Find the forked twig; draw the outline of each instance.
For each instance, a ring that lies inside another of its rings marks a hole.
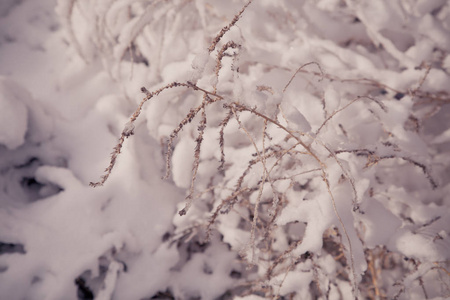
[[[315,65],[319,68],[320,72],[321,78],[324,78],[324,72],[322,70],[321,66],[316,62],[310,62],[305,64],[304,64],[298,68],[294,74],[292,76],[289,81],[286,85],[283,90],[283,94],[284,93],[292,82],[296,75],[305,67],[309,65],[315,64],[313,65]]]
[[[230,23],[226,26],[221,29],[221,30],[213,40],[208,50],[210,53],[214,50],[216,46],[220,41],[226,32],[230,30],[236,23],[239,20],[246,9],[252,2],[254,0],[249,0],[238,13],[234,17]]]
[[[124,143],[125,139],[134,134],[134,123],[141,113],[145,103],[162,92],[175,87],[183,87],[203,92],[210,99],[211,96],[215,98],[211,102],[217,101],[223,99],[221,96],[201,88],[190,82],[182,83],[176,82],[172,82],[150,93],[144,86],[140,90],[147,96],[144,97],[126,125],[122,132],[118,142],[113,149],[109,165],[105,170],[105,174],[101,176],[101,180],[97,182],[90,182],[90,187],[95,187],[102,186],[108,179],[115,165]],[[188,115],[172,133],[168,147],[170,154],[173,141],[183,126],[192,120],[201,108],[201,106],[193,110],[192,109]],[[168,173],[170,173],[170,162],[168,165]]]

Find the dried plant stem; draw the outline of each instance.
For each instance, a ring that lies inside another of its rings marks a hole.
[[[366,96],[358,96],[341,108],[335,111],[329,116],[325,120],[317,130],[315,134],[317,136],[318,136],[323,127],[327,124],[327,122],[331,120],[335,115],[344,110],[357,101],[363,99],[368,99],[378,104],[383,111],[385,111],[387,110],[385,106],[379,101],[373,98]]]
[[[202,111],[200,125],[199,123],[198,130],[199,134],[196,140],[196,146],[194,152],[194,158],[193,171],[191,179],[191,183],[188,196],[186,198],[186,204],[183,209],[179,211],[179,215],[182,216],[186,214],[190,207],[192,203],[193,199],[195,183],[200,162],[200,154],[201,146],[203,139],[203,137],[207,122],[205,109],[206,101],[204,101],[200,111]]]
[[[434,267],[444,272],[445,274],[446,272],[446,275],[450,277],[450,271],[449,271],[443,267],[439,265],[439,262],[433,262],[434,265],[436,265],[436,267]]]
[[[90,187],[95,187],[102,186],[108,179],[116,163],[118,155],[120,154],[125,139],[134,134],[134,123],[141,113],[145,103],[165,90],[174,88],[175,87],[183,87],[203,92],[206,98],[210,100],[208,103],[212,103],[223,99],[221,96],[201,88],[190,82],[182,83],[176,82],[172,82],[150,93],[144,86],[140,90],[146,95],[142,100],[122,132],[118,142],[113,149],[109,165],[105,170],[105,174],[101,176],[101,180],[97,182],[90,182]],[[173,140],[184,125],[191,121],[200,110],[202,106],[200,106],[195,109],[192,109],[188,115],[172,133],[168,145],[168,153],[167,157],[170,157]],[[168,171],[165,175],[170,174],[170,164],[168,158],[166,162]]]
[[[204,104],[202,104],[190,110],[190,111],[187,115],[178,125],[171,133],[167,143],[166,162],[166,173],[163,179],[167,179],[170,177],[171,171],[171,160],[173,148],[173,143],[178,134],[183,128],[186,124],[190,123],[201,109],[202,109],[203,105]]]
[[[431,175],[429,169],[427,166],[408,157],[393,155],[377,156],[374,151],[367,149],[346,149],[344,150],[338,150],[334,151],[335,155],[342,153],[353,153],[357,155],[363,155],[368,157],[368,161],[366,167],[372,166],[378,163],[379,161],[387,159],[400,159],[405,161],[415,166],[420,168],[425,176],[428,180],[433,189],[437,189],[438,185],[435,179]]]
[[[217,85],[220,69],[221,71],[222,65],[222,60],[225,55],[225,51],[230,48],[236,49],[241,47],[233,41],[229,41],[224,45],[222,47],[218,52],[216,60],[215,74],[217,79],[213,86],[213,92],[216,93],[217,91]]]
[[[277,126],[281,129],[285,131],[287,133],[292,137],[297,140],[300,145],[307,150],[308,154],[312,156],[321,166],[321,167],[325,167],[325,165],[320,159],[311,149],[308,145],[307,145],[298,137],[291,131],[277,121],[265,115],[260,113],[253,108],[250,108],[242,104],[238,103],[234,103],[231,105],[234,105],[238,110],[243,111],[247,111],[252,113],[260,117]]]
[[[277,299],[281,296],[280,295],[281,288],[289,273],[293,268],[295,265],[294,263],[290,263],[286,271],[285,272],[284,276],[279,285],[276,293],[274,298],[272,299]]]
[[[420,91],[420,90],[429,74],[429,73],[431,69],[431,65],[427,64],[429,65],[426,65],[426,69],[425,73],[419,82],[418,86],[413,90],[411,92],[412,95],[415,96],[416,96],[417,92]]]
[[[327,188],[334,211],[337,218],[339,222],[343,229],[344,234],[347,240],[349,247],[349,251],[351,270],[353,276],[352,282],[354,294],[356,295],[357,291],[356,277],[354,263],[353,251],[351,241],[345,226],[339,213],[337,209],[336,203],[333,195],[331,189],[325,170],[325,164],[314,154],[309,146],[302,142],[299,138],[286,128],[282,125],[266,116],[261,114],[254,109],[250,109],[240,104],[234,104],[238,107],[251,112],[274,124],[285,131],[290,135],[296,139],[308,152],[311,155],[316,159],[320,166],[322,171],[322,176]],[[352,184],[353,189],[355,184]],[[328,148],[327,151],[331,152]],[[360,98],[358,98],[353,101],[355,101]]]
[[[225,117],[220,124],[221,130],[220,128],[219,139],[219,143],[221,155],[220,162],[218,169],[223,171],[225,162],[224,143],[224,130],[227,125],[232,117],[233,115],[233,111],[230,109]]]
[[[356,295],[358,290],[358,286],[356,280],[356,275],[354,263],[354,259],[352,245],[350,237],[348,233],[341,217],[337,209],[336,200],[335,202],[334,196],[331,190],[331,187],[327,178],[327,175],[323,169],[322,170],[322,177],[325,184],[327,188],[328,194],[330,195],[330,199],[336,216],[341,226],[348,244],[349,250],[350,263],[350,267],[352,275],[351,280],[352,286],[352,290],[355,297],[355,299],[357,299]]]
[[[121,149],[125,140],[127,136],[123,134],[122,134],[117,145],[113,148],[113,152],[111,153],[111,157],[109,166],[105,169],[105,174],[101,176],[101,180],[97,182],[90,182],[89,186],[93,187],[96,187],[101,186],[106,182],[110,175],[115,165],[118,156],[121,152]]]
[[[206,231],[206,240],[208,241],[210,238],[211,234],[212,226],[215,222],[224,205],[232,201],[238,197],[240,195],[250,190],[247,188],[243,188],[236,191],[234,192],[220,203],[210,218],[208,222],[207,228]]]
[[[118,156],[121,152],[122,147],[125,139],[134,134],[134,123],[139,116],[142,110],[143,105],[149,100],[155,96],[159,95],[163,91],[175,87],[182,86],[186,86],[186,84],[179,83],[173,82],[153,92],[149,92],[145,87],[141,87],[141,91],[147,95],[140,103],[138,107],[133,114],[122,132],[117,145],[113,148],[113,152],[111,153],[111,157],[109,166],[105,170],[105,175],[101,176],[101,180],[97,182],[90,182],[90,187],[95,187],[102,186],[106,182],[110,175],[115,165]]]
[[[357,299],[359,294],[357,278],[359,246],[365,247],[368,271],[360,285],[368,291],[369,297],[377,298],[384,297],[378,268],[383,268],[380,256],[367,249],[363,236],[352,221],[357,216],[354,212],[359,211],[359,198],[352,170],[360,170],[347,167],[343,156],[339,157],[339,153],[353,153],[349,157],[364,156],[355,162],[349,160],[349,166],[360,166],[365,169],[375,165],[382,160],[397,158],[401,160],[394,163],[410,167],[408,163],[420,168],[434,189],[438,185],[430,174],[430,170],[423,164],[405,156],[399,147],[388,142],[380,142],[380,146],[392,147],[388,155],[380,156],[384,149],[377,150],[376,145],[367,149],[354,149],[334,150],[332,146],[327,145],[323,132],[335,125],[336,129],[341,128],[342,132],[337,138],[345,136],[347,140],[352,137],[351,129],[339,124],[337,115],[347,109],[359,100],[369,100],[375,102],[378,106],[368,103],[368,110],[384,131],[383,117],[392,119],[392,115],[382,114],[388,110],[380,100],[366,96],[359,96],[355,98],[346,98],[344,103],[332,112],[322,96],[322,121],[317,130],[310,132],[294,131],[290,125],[294,123],[286,119],[280,103],[275,116],[267,115],[256,107],[247,106],[239,84],[247,84],[246,75],[253,75],[253,70],[247,68],[246,60],[243,81],[239,79],[239,62],[241,46],[233,41],[227,41],[225,34],[235,26],[253,0],[246,0],[245,4],[227,25],[222,28],[212,40],[205,58],[201,56],[201,62],[205,62],[199,76],[203,76],[201,83],[213,72],[210,86],[206,89],[200,87],[194,82],[173,82],[151,92],[145,88],[141,88],[145,95],[125,126],[111,155],[109,164],[99,182],[90,182],[91,187],[101,186],[108,180],[121,152],[126,139],[134,134],[136,120],[138,119],[146,102],[166,90],[179,87],[192,94],[199,92],[203,97],[202,103],[198,97],[182,120],[178,120],[167,139],[165,158],[166,167],[165,180],[171,175],[173,151],[181,131],[195,119],[197,129],[190,184],[186,194],[184,207],[177,213],[181,216],[186,215],[196,199],[212,196],[206,209],[212,213],[206,225],[206,240],[210,238],[213,225],[220,222],[219,215],[232,211],[237,214],[231,225],[239,230],[247,230],[251,234],[243,250],[249,265],[259,265],[257,276],[263,275],[259,281],[252,281],[256,287],[249,287],[250,292],[257,291],[264,292],[266,297],[281,298],[280,292],[289,272],[294,270],[313,272],[314,280],[310,280],[310,291],[313,296],[329,298],[331,288],[330,282],[334,279],[338,280],[338,276],[332,276],[327,286],[318,281],[327,275],[319,266],[323,261],[320,252],[314,251],[321,260],[317,261],[307,252],[296,258],[293,253],[302,242],[302,237],[292,237],[303,232],[304,237],[310,230],[321,231],[310,222],[291,226],[291,223],[305,221],[305,217],[298,218],[290,211],[276,222],[283,209],[290,209],[296,206],[297,196],[308,198],[318,193],[330,199],[326,206],[334,211],[330,216],[334,223],[330,230],[340,230],[340,234],[329,240],[332,246],[327,245],[325,235],[321,236],[324,242],[322,249],[330,254],[340,265],[336,273],[340,273],[351,286],[354,298]],[[281,91],[285,94],[291,86],[291,92],[299,75],[306,83],[306,89],[316,89],[310,95],[316,96],[324,93],[312,82],[316,80],[339,81],[338,88],[358,83],[369,91],[384,94],[393,92],[401,94],[394,97],[399,100],[405,95],[412,97],[415,105],[431,102],[437,107],[450,102],[447,92],[431,94],[421,90],[431,70],[431,65],[421,65],[427,70],[415,87],[404,93],[372,79],[344,79],[325,73],[318,62],[308,62],[297,68]],[[203,178],[203,162],[200,157],[202,148],[206,146],[204,142],[206,128],[212,120],[218,128],[220,153],[219,175]],[[235,145],[237,154],[249,155],[246,168],[241,169],[238,162],[229,162],[225,160],[225,129],[233,118],[238,123],[240,132],[244,134],[245,143],[241,143],[241,137],[238,131],[236,139],[229,138]],[[229,56],[232,56],[231,69],[234,73],[227,85],[223,85],[226,90],[223,95],[218,95],[219,74],[224,75],[223,64],[230,64]],[[381,172],[373,175],[371,171],[370,178],[371,185],[369,195],[373,196],[373,190],[385,184],[382,180],[377,181]],[[222,119],[210,118],[212,114],[209,105],[219,101],[224,110],[220,112]],[[199,233],[198,229],[206,224],[199,222],[194,229],[179,238],[180,242],[188,241]],[[422,278],[425,273],[419,272],[407,280],[418,280],[426,299],[428,296]],[[275,91],[271,87],[262,85],[256,87],[258,91],[275,95]],[[260,127],[255,130],[244,121],[243,115],[248,115],[252,125],[259,126],[263,122],[262,133]],[[163,45],[169,19],[162,26],[161,46]],[[205,181],[207,189],[199,193],[196,185]],[[396,299],[405,291],[406,280],[403,280]],[[428,270],[437,269],[449,275],[448,271],[435,262],[436,266]],[[304,270],[302,264],[306,259],[310,259],[309,270]],[[209,59],[215,55],[215,68],[211,71]],[[275,241],[278,230],[283,231],[283,240]],[[317,215],[314,208],[306,213],[309,218]],[[132,38],[128,49],[133,63]],[[341,296],[344,296],[336,282],[332,282]],[[418,229],[430,225],[439,219],[433,219]],[[282,297],[298,297],[295,291]],[[288,68],[270,65],[269,68],[279,68],[290,72]],[[157,58],[161,58],[163,47],[159,47]],[[339,92],[354,93],[354,88],[350,91],[343,88]],[[231,84],[236,84],[238,88],[227,89]],[[348,210],[350,203],[353,203],[353,212]],[[247,103],[251,103],[260,99],[251,98]],[[263,68],[256,71],[266,73],[267,68]],[[356,103],[356,107],[361,107],[367,103]],[[420,126],[419,119],[415,118],[415,125]],[[280,137],[272,138],[272,135],[281,133]],[[68,0],[73,7],[76,0]],[[230,242],[230,247],[235,247],[237,243]],[[225,238],[230,232],[223,231]],[[284,237],[288,240],[289,246],[285,244]],[[274,80],[274,75],[270,74],[270,80]],[[361,129],[357,128],[355,132],[360,133]],[[155,66],[159,70],[159,61]],[[309,176],[297,177],[309,173]],[[265,63],[258,63],[258,68]],[[390,135],[389,140],[396,139]],[[444,239],[438,234],[436,238]],[[316,110],[309,110],[314,114]],[[324,184],[320,183],[320,176]],[[360,220],[360,225],[365,223]],[[224,191],[226,196],[222,198]]]
[[[272,275],[274,271],[274,269],[288,257],[288,256],[292,254],[290,253],[294,250],[301,244],[302,240],[298,240],[294,242],[293,242],[288,249],[283,252],[279,257],[271,261],[273,261],[273,262],[266,272],[266,277],[269,281],[273,276]]]
[[[331,81],[335,81],[345,83],[349,82],[352,83],[357,83],[377,87],[381,89],[389,90],[394,93],[401,93],[406,94],[406,92],[403,92],[385,84],[370,78],[343,78],[326,73],[311,71],[305,70],[301,67],[297,69],[296,73],[301,73],[310,74],[316,76],[320,76],[321,78],[325,78]],[[280,69],[288,71],[293,71],[288,68],[270,64],[266,64],[259,62],[259,64],[263,64],[269,68],[273,69],[274,68]],[[416,95],[423,94],[419,91],[417,91]],[[248,63],[255,64],[257,62],[252,61]],[[433,97],[433,94],[428,96]],[[446,98],[448,100],[448,94]]]
[[[274,183],[275,181],[286,180],[293,180],[294,177],[310,173],[320,171],[322,170],[319,168],[315,168],[317,169],[313,169],[297,173],[293,174],[288,177],[282,177],[274,178]]]
[[[321,66],[316,62],[311,62],[304,64],[298,68],[294,74],[292,76],[289,81],[286,85],[283,90],[283,94],[284,93],[292,82],[296,75],[305,67],[312,64],[316,65],[319,69],[321,74],[320,73],[321,78],[324,78],[324,72],[322,70]]]
[[[244,132],[252,143],[263,166],[263,172],[262,179],[260,183],[258,193],[253,212],[253,218],[250,235],[250,241],[249,245],[252,251],[252,256],[250,262],[251,266],[255,264],[255,233],[259,216],[259,208],[264,187],[264,184],[269,176],[265,162],[265,160],[261,154],[253,138],[243,125],[239,118],[237,112],[233,106],[232,110],[236,120],[239,124],[239,128],[244,131]],[[265,128],[267,125],[265,120],[265,122]],[[264,135],[265,129],[263,133],[263,139]],[[264,144],[263,147],[264,150]]]
[[[201,109],[207,105],[212,103],[223,99],[221,96],[207,91],[188,81],[185,85],[186,86],[193,89],[197,91],[202,91],[204,94],[204,99],[202,103],[198,106],[194,108],[192,108],[186,116],[178,125],[172,132],[169,138],[167,143],[166,164],[166,173],[163,179],[169,179],[171,172],[171,160],[173,148],[173,143],[178,134],[183,128],[187,124],[191,122]],[[213,100],[210,96],[214,96]]]
[[[302,141],[295,135],[289,130],[278,122],[256,111],[256,109],[251,109],[241,104],[237,103],[232,104],[239,110],[244,111],[248,111],[260,117],[277,126],[282,129],[295,139],[297,140],[299,144],[303,146],[308,152],[312,156],[316,159],[320,166],[322,171],[322,175],[323,179],[326,184],[328,193],[329,193],[331,202],[336,216],[339,222],[342,227],[349,246],[349,253],[352,276],[352,280],[353,290],[356,296],[357,290],[356,277],[354,265],[353,251],[351,241],[341,217],[337,209],[336,203],[333,195],[331,189],[325,170],[325,164],[312,152],[311,148]]]
[[[372,283],[375,291],[375,294],[378,300],[381,295],[378,285],[378,279],[377,281],[378,275],[378,273],[375,266],[375,258],[371,250],[369,250],[368,267],[371,274]]]
[[[239,14],[236,14],[230,23],[226,26],[221,29],[221,30],[213,40],[208,50],[210,53],[214,50],[216,46],[220,41],[226,32],[230,30],[236,23],[240,18],[246,9],[252,2],[254,0],[249,0],[238,13]]]
[[[337,157],[335,153],[326,145],[322,142],[317,139],[315,141],[320,143],[330,154],[332,156],[339,166],[343,173],[343,175],[349,182],[351,186],[353,194],[352,202],[353,204],[353,211],[359,211],[359,202],[358,195],[356,189],[355,182],[354,178],[350,175],[344,167],[341,162]]]
[[[399,158],[408,162],[420,168],[425,176],[428,180],[430,183],[433,189],[436,189],[438,186],[437,182],[434,179],[430,174],[428,169],[425,165],[414,160],[410,158],[406,157],[401,157],[395,156],[391,155],[393,156],[383,156],[379,157],[379,160],[397,158]]]
[[[273,171],[273,170],[279,163],[284,156],[294,150],[300,143],[298,142],[294,144],[294,145],[287,149],[283,149],[279,155],[279,156],[275,162],[272,166],[269,172],[269,173]]]

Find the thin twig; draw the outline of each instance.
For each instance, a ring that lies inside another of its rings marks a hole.
[[[324,78],[324,72],[322,70],[321,66],[316,62],[311,62],[304,64],[298,68],[284,88],[283,90],[283,94],[285,92],[297,74],[305,67],[312,64],[316,65],[319,69],[320,70],[320,74],[321,78]]]
[[[239,20],[246,9],[252,2],[254,0],[249,0],[238,13],[234,17],[230,23],[221,29],[221,30],[213,40],[208,50],[210,53],[214,50],[216,46],[220,41],[226,32],[230,30],[236,23]]]

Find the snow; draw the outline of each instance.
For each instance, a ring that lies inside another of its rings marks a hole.
[[[28,110],[22,99],[31,97],[28,92],[18,85],[7,78],[0,77],[0,108],[1,114],[0,123],[0,127],[5,129],[0,134],[0,144],[4,145],[9,149],[14,149],[20,146],[24,143],[28,125]]]
[[[439,255],[435,249],[431,241],[422,236],[410,233],[406,233],[399,236],[396,241],[396,246],[398,250],[402,252],[405,256],[410,257],[414,257],[425,260],[436,260],[434,259],[440,260]]]
[[[211,42],[242,8],[246,1],[197,0],[193,1],[71,0],[0,1],[0,299],[203,299],[332,299],[374,298],[375,291],[389,299],[443,299],[449,294],[450,224],[450,142],[449,86],[450,78],[450,6],[445,0],[359,1],[253,1],[210,52]],[[183,217],[178,214],[190,192],[199,132],[202,140],[190,209]],[[153,92],[175,81],[184,85],[165,88],[141,106],[136,122],[129,121],[144,97],[141,87]],[[217,53],[230,40],[239,47],[226,50],[217,71]],[[192,116],[199,105],[205,105],[206,128],[199,128],[202,109]],[[95,188],[88,184],[99,180],[106,168],[107,182]],[[168,156],[167,143],[175,129],[177,134]],[[163,181],[168,159],[172,167],[170,177]]]
[[[292,102],[296,103],[295,102],[297,101],[286,101],[281,104],[281,108],[283,112],[283,114],[286,118],[289,124],[289,127],[296,131],[299,131],[303,133],[309,132],[311,130],[311,126],[310,125],[302,113],[295,106],[290,103]]]
[[[114,291],[118,275],[119,272],[123,269],[123,265],[121,263],[113,261],[110,265],[108,269],[106,277],[104,282],[105,286],[97,295],[96,298],[98,300],[106,300],[111,299]]]
[[[276,280],[280,281],[281,287],[279,291],[281,295],[289,294],[295,292],[300,286],[304,287],[300,290],[306,290],[306,284],[311,281],[313,276],[312,272],[308,272],[301,269],[306,267],[300,264],[295,271],[289,272],[285,277],[285,274],[281,274]],[[304,299],[308,297],[308,293],[304,292],[298,295],[300,298]]]
[[[191,154],[195,147],[195,142],[191,139],[184,139],[177,144],[174,152],[172,158],[172,162],[173,166],[172,173],[173,174],[172,178],[175,184],[179,187],[184,188],[190,188],[192,170],[194,163],[194,158]],[[186,154],[189,153],[189,155]]]
[[[391,231],[394,232],[398,230],[402,224],[400,220],[380,203],[374,199],[365,204],[368,205],[363,208],[366,213],[362,218],[364,223],[365,229],[365,239],[367,246],[371,247],[375,247],[378,245],[388,244],[390,237],[384,233]]]

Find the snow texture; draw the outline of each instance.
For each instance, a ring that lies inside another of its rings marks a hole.
[[[2,117],[0,120],[0,127],[4,129],[0,132],[0,143],[12,150],[22,145],[25,141],[25,137],[28,126],[28,112],[26,104],[24,102],[28,100],[31,96],[25,89],[12,81],[2,77],[0,80],[0,111],[2,111]]]

